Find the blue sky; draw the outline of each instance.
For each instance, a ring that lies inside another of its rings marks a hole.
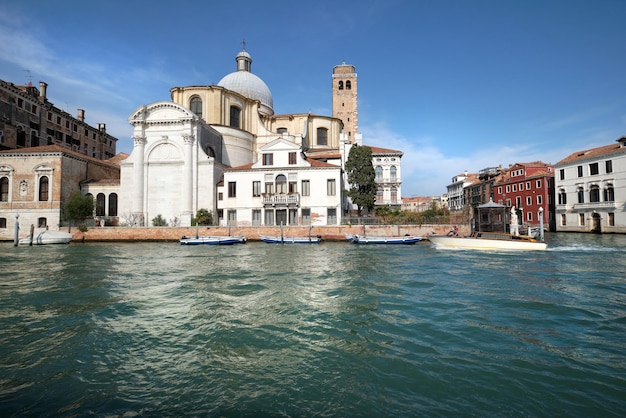
[[[610,144],[626,133],[626,0],[398,0],[236,1],[90,1],[0,0],[0,79],[18,84],[48,82],[48,100],[75,116],[77,108],[85,109],[88,124],[106,123],[108,132],[119,138],[118,152],[132,151],[131,128],[126,119],[136,107],[160,100],[170,100],[170,87],[216,84],[223,76],[235,70],[235,59],[244,38],[253,60],[252,71],[266,82],[273,94],[275,112],[332,115],[331,76],[333,67],[344,62],[355,65],[358,74],[359,126],[365,144],[402,150],[402,197],[444,194],[453,176],[467,170],[473,173],[488,167],[541,160],[552,164],[579,150]]]

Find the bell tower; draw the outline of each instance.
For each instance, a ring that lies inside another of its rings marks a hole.
[[[357,76],[354,65],[347,65],[344,60],[341,65],[334,66],[332,80],[332,115],[334,118],[341,119],[343,123],[343,132],[346,136],[349,143],[354,143],[358,130],[358,110],[357,87]]]

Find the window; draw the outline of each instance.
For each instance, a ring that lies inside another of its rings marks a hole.
[[[17,106],[20,108],[23,108],[24,106],[24,102],[22,98],[18,98],[17,102]]]
[[[577,171],[579,179],[581,177],[583,177],[583,167],[581,166],[577,166]]]
[[[383,170],[382,166],[376,166],[375,169],[375,181],[382,181],[383,179]]]
[[[599,166],[597,162],[595,163],[593,163],[589,164],[590,175],[595,175],[599,174]]]
[[[327,224],[330,225],[336,225],[337,223],[337,213],[336,215],[337,209],[335,208],[328,208],[327,211]]]
[[[330,196],[335,196],[336,194],[336,184],[335,179],[328,179],[327,182],[327,195]]]
[[[542,203],[542,195],[537,195],[537,205],[542,205],[543,201]]]
[[[517,184],[513,184],[512,187],[512,192],[517,192]]]
[[[302,210],[301,208],[302,224],[303,224],[307,225],[311,223],[311,213],[309,208],[303,208]]]
[[[327,145],[327,129],[325,128],[317,128],[317,145]]]
[[[614,189],[612,184],[608,184],[604,190],[604,201],[607,202],[613,202],[614,200]]]
[[[502,186],[499,186],[498,189],[498,194],[502,194]]]
[[[289,209],[288,218],[289,225],[297,225],[298,223],[298,213],[297,209]]]
[[[302,180],[301,187],[302,185],[302,196],[310,196],[310,180]]]
[[[4,177],[0,178],[0,201],[4,202],[8,202],[9,200],[9,180],[7,177]]]
[[[7,222],[6,218],[0,218],[0,229],[3,229],[7,227]]]
[[[532,204],[532,198],[531,196],[527,196],[526,199],[526,205],[529,206]]]
[[[116,193],[111,193],[109,196],[109,206],[108,215],[111,216],[117,216],[118,206],[118,197]]]
[[[230,122],[229,126],[232,127],[236,128],[240,128],[240,117],[241,111],[238,107],[234,106],[230,106]]]
[[[253,189],[252,193],[253,197],[257,197],[261,196],[261,182],[259,181],[253,181],[252,189]]]
[[[605,163],[605,169],[606,173],[612,173],[612,160],[607,160]]]
[[[524,189],[524,183],[520,183],[519,186],[519,191],[523,191]]]
[[[566,218],[566,214],[561,214],[560,218],[561,220],[561,224],[562,226],[566,226],[567,225]]]
[[[530,212],[527,212],[527,221],[530,222],[533,220],[532,212],[528,211]]]
[[[266,153],[262,154],[262,165],[265,166],[269,166],[273,165],[273,154],[271,153]]]
[[[265,212],[265,220],[264,224],[267,225],[274,225],[274,210],[270,209],[266,209]]]
[[[223,192],[218,192],[218,200],[221,201],[223,200]]]
[[[345,84],[347,90],[351,90],[351,81],[349,80],[347,80]]]
[[[536,180],[536,187],[537,189],[541,189],[542,185],[542,181],[540,180]]]
[[[261,219],[261,210],[259,209],[253,209],[252,212],[252,225],[255,226],[259,226],[262,224]]]
[[[288,132],[287,128],[283,127],[277,129],[277,133],[282,135],[283,134],[287,134]]]
[[[584,191],[582,187],[578,187],[577,191],[578,203],[584,203]]]
[[[339,81],[338,84],[338,88],[339,90],[343,90],[344,88],[344,86],[343,81]]]
[[[378,188],[376,194],[376,202],[380,202],[382,203],[384,199],[384,191],[382,188]]]
[[[590,202],[597,203],[595,202],[600,202],[600,191],[599,186],[595,185],[592,185],[589,192]]]
[[[201,117],[202,115],[202,101],[199,96],[195,96],[191,98],[190,103],[190,108],[191,112],[195,114],[196,116]]]
[[[103,193],[99,193],[96,198],[96,216],[105,216],[105,202],[106,198],[104,194]]]
[[[48,201],[49,197],[49,181],[47,176],[42,176],[39,180],[39,201]]]
[[[288,163],[291,165],[295,165],[297,162],[297,153],[295,152],[289,152],[288,157]]]
[[[559,173],[560,177],[560,180],[565,180],[565,171],[564,169],[560,169]]]
[[[229,198],[233,198],[236,197],[236,182],[228,182],[228,196]]]
[[[266,182],[265,185],[265,193],[270,195],[274,193],[274,183],[272,182]]]
[[[38,228],[45,228],[47,225],[47,219],[45,217],[41,217],[39,218],[38,219]]]
[[[585,215],[584,213],[580,213],[579,216],[579,224],[580,226],[584,226],[585,224]]]
[[[392,203],[396,203],[398,200],[397,192],[397,188],[393,187],[392,187],[390,191],[391,195],[391,201]]]
[[[608,221],[608,226],[615,226],[614,215],[614,213],[608,213],[608,218],[607,223]]]
[[[529,181],[527,182],[526,183],[526,190],[531,190],[531,182]]]
[[[391,166],[390,169],[390,180],[395,182],[397,178],[397,170],[396,166]]]
[[[276,176],[275,183],[276,181],[276,193],[284,194],[287,193],[287,180],[286,176],[281,174],[281,175]]]
[[[506,193],[510,193],[511,189],[511,186],[510,185],[506,185]]]
[[[295,181],[290,181],[288,184],[288,193],[297,193],[297,182]]]

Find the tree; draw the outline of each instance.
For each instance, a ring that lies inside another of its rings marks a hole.
[[[81,221],[88,217],[92,216],[94,208],[94,200],[91,196],[82,194],[79,190],[75,190],[71,195],[64,207],[64,218],[69,221],[69,227],[68,231],[71,230],[72,221]]]
[[[167,221],[163,218],[161,214],[158,214],[154,219],[153,217],[152,222],[153,226],[157,227],[160,226],[168,226]]]
[[[355,144],[351,147],[345,167],[347,174],[347,178],[350,188],[346,193],[357,207],[359,217],[364,207],[368,212],[372,210],[375,204],[377,187],[375,180],[375,173],[372,161],[372,155],[371,148],[364,146],[359,146]]]
[[[212,212],[206,209],[202,208],[197,211],[197,213],[195,219],[195,223],[198,225],[212,225],[213,223],[213,217]]]

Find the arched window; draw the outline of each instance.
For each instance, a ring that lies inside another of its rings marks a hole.
[[[351,81],[347,80],[349,81],[346,81],[346,88],[347,90],[351,90]]]
[[[344,88],[343,81],[339,81],[338,84],[338,88],[339,90],[343,90]]]
[[[600,190],[599,186],[596,185],[592,185],[589,192],[590,202],[600,202]]]
[[[287,193],[287,180],[286,176],[281,174],[282,175],[277,175],[275,179],[276,193],[280,193],[284,194]]]
[[[391,199],[392,203],[398,202],[397,201],[397,189],[394,187],[395,188],[391,188]]]
[[[397,177],[397,170],[396,166],[391,166],[390,169],[390,177],[391,181],[396,181]]]
[[[240,128],[240,119],[241,109],[235,106],[231,106],[230,109],[230,122],[229,126],[232,127],[236,128]]]
[[[383,170],[382,166],[376,166],[375,169],[375,180],[378,181],[382,181],[383,177]]]
[[[567,197],[566,193],[564,189],[560,189],[558,195],[558,203],[559,205],[563,205],[567,204]]]
[[[584,203],[584,191],[582,187],[580,187],[577,189],[578,203]]]
[[[286,134],[288,132],[287,128],[283,127],[281,127],[277,129],[277,133],[283,135],[281,134]]]
[[[613,202],[614,200],[614,189],[612,184],[608,184],[604,190],[604,201],[609,202]]]
[[[104,194],[100,192],[97,196],[96,201],[96,216],[105,216],[105,201],[106,199]]]
[[[382,203],[384,198],[384,191],[382,188],[378,188],[376,194],[376,202]]]
[[[317,145],[327,145],[327,129],[325,128],[317,128]]]
[[[197,96],[193,96],[190,101],[190,111],[199,117],[202,117],[202,100]]]
[[[111,193],[109,196],[109,206],[108,215],[111,216],[117,216],[118,197],[116,193]]]
[[[8,202],[9,198],[9,180],[7,177],[4,177],[0,178],[0,201],[4,202]]]
[[[47,176],[41,176],[39,180],[39,201],[48,201],[49,197],[49,180]]]

